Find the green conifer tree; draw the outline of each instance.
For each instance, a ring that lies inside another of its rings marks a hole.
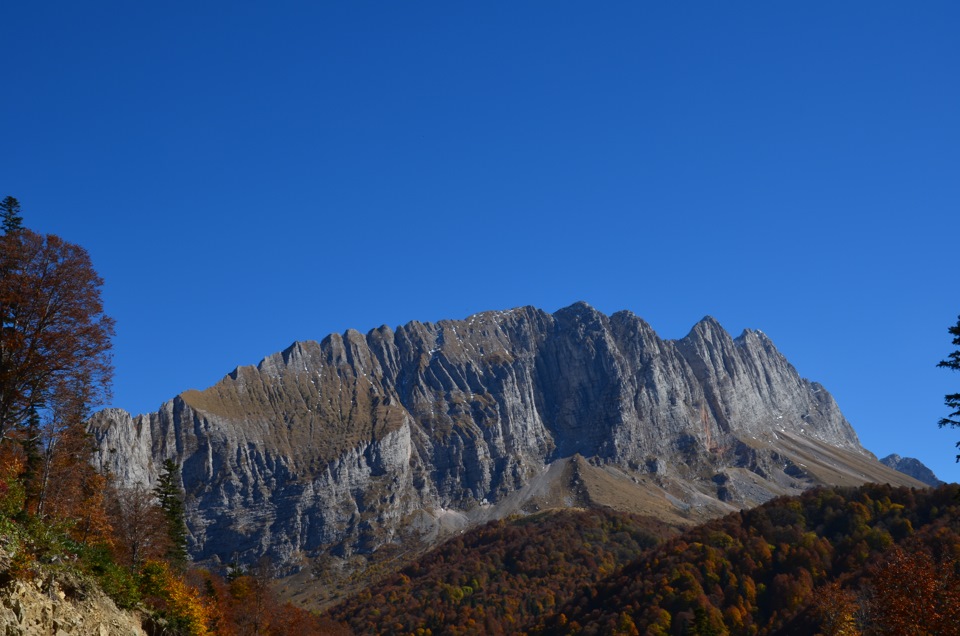
[[[2,228],[5,235],[22,229],[22,216],[20,216],[20,205],[17,199],[11,196],[7,196],[0,203],[0,218],[2,218]]]
[[[185,568],[188,560],[187,543],[187,530],[185,520],[185,512],[180,483],[181,479],[180,465],[171,459],[163,461],[162,471],[154,491],[159,505],[165,515],[170,546],[166,556],[172,565],[181,569]]]
[[[945,395],[945,403],[947,407],[954,410],[946,417],[942,418],[938,423],[940,427],[948,426],[955,427],[960,427],[960,393],[954,393]],[[960,370],[960,348],[951,353],[946,359],[939,362],[937,366],[954,370]],[[958,321],[956,325],[947,329],[954,337],[951,344],[960,347],[960,316],[958,316]],[[958,454],[956,459],[960,463],[960,454]],[[960,448],[960,442],[958,442],[956,447]]]

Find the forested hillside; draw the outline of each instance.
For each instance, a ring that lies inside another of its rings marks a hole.
[[[553,612],[584,587],[591,586],[660,541],[659,537],[674,534],[678,531],[650,518],[601,510],[563,510],[506,521],[495,521],[449,541],[398,573],[331,611],[330,616],[346,623],[357,633],[434,633],[514,634],[522,631]]]
[[[776,634],[851,633],[855,625],[868,633],[960,633],[960,590],[957,567],[960,556],[960,489],[955,485],[928,491],[870,485],[854,489],[818,489],[795,497],[778,499],[755,509],[734,514],[693,529],[625,567],[596,588],[581,593],[541,626],[541,633],[607,634],[611,633]]]
[[[858,488],[823,488],[784,498],[704,524],[658,545],[642,519],[601,511],[546,515],[492,524],[449,542],[413,566],[329,613],[360,633],[463,634],[520,633],[551,634],[960,634],[960,487],[952,485],[930,491],[869,484]]]

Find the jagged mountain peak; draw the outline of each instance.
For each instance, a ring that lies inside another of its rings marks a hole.
[[[566,307],[559,310],[559,312],[573,312],[591,314],[600,313],[584,300],[579,300]]]
[[[732,344],[740,346],[761,346],[777,351],[772,341],[764,332],[758,329],[746,328],[735,338],[727,331],[717,319],[712,316],[707,315],[695,324],[682,340],[694,343],[703,342],[713,346],[728,346]]]
[[[772,341],[763,331],[755,329],[745,328],[740,335],[733,339],[735,343],[746,343],[751,341],[755,341],[767,344],[767,343],[772,344]]]
[[[163,458],[182,463],[193,555],[203,560],[254,559],[264,553],[291,570],[320,555],[373,554],[385,546],[433,541],[454,523],[467,525],[538,502],[556,463],[580,455],[596,467],[593,501],[656,501],[683,514],[716,514],[820,483],[858,483],[867,479],[913,481],[883,466],[864,450],[828,392],[801,378],[768,339],[748,330],[735,342],[714,318],[704,318],[681,340],[662,340],[646,322],[627,311],[607,316],[581,301],[551,314],[533,307],[483,312],[462,320],[412,321],[393,330],[385,326],[363,333],[351,330],[316,341],[297,342],[253,366],[242,366],[206,391],[186,391],[154,413],[132,418],[124,412],[103,411],[90,422],[100,448],[98,462],[123,479],[151,484]]]
[[[719,320],[711,315],[706,315],[697,322],[691,329],[691,333],[721,332],[725,334],[727,333],[719,321]]]
[[[735,343],[731,336],[713,316],[706,316],[693,326],[686,336],[677,341],[677,345],[691,350],[695,349],[702,352],[714,351],[721,352],[732,349]]]
[[[919,460],[915,458],[907,457],[902,457],[898,454],[891,454],[879,460],[883,464],[912,477],[930,486],[938,486],[945,483],[937,477],[933,471]]]

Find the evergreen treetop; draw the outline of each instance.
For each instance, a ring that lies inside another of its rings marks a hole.
[[[958,347],[946,359],[939,362],[937,366],[954,370],[960,370],[960,316],[958,316],[957,324],[948,328],[948,332],[954,336],[952,344]],[[941,427],[947,426],[956,427],[960,427],[960,393],[954,393],[945,395],[945,405],[949,408],[954,410],[948,416],[939,420],[938,425]],[[957,461],[960,462],[960,454],[957,454]],[[960,442],[958,442],[956,447],[960,448]]]
[[[21,208],[17,199],[11,196],[6,196],[0,203],[0,218],[2,218],[2,227],[4,235],[21,230],[23,227],[22,223],[23,219],[20,215]]]
[[[188,562],[187,541],[187,530],[185,520],[185,512],[180,484],[181,479],[180,465],[170,458],[162,463],[162,470],[154,493],[167,521],[167,530],[170,541],[170,547],[166,556],[171,564],[179,568],[184,568]]]

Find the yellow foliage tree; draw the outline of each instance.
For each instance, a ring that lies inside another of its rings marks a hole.
[[[147,561],[141,571],[141,585],[144,595],[153,607],[158,608],[163,618],[171,623],[175,629],[191,636],[205,636],[210,633],[208,626],[211,616],[208,608],[198,592],[185,583],[183,579],[173,573],[165,561]]]

